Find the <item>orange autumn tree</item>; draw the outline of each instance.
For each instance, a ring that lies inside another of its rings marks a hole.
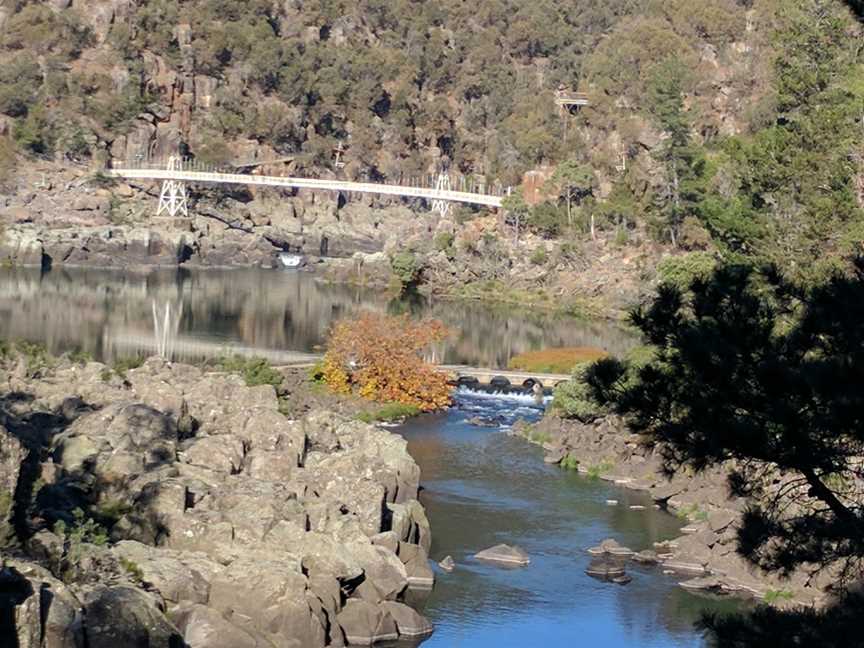
[[[449,332],[441,322],[433,319],[413,320],[406,316],[392,316],[363,312],[355,319],[340,320],[332,328],[327,342],[323,370],[323,379],[331,389],[339,393],[348,393],[355,391],[364,398],[382,402],[396,402],[416,407],[423,411],[431,411],[450,405],[450,389],[446,376],[424,361],[421,354],[432,344],[446,338]]]

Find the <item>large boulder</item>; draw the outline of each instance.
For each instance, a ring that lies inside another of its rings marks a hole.
[[[99,586],[85,596],[85,607],[88,648],[116,648],[120,646],[131,648],[182,648],[182,635],[176,627],[168,621],[155,598],[135,588],[126,586],[107,587]]]
[[[365,600],[349,599],[345,606],[336,618],[345,635],[347,642],[351,645],[370,646],[376,642],[396,640],[398,636],[396,624],[391,614],[375,604]]]
[[[171,611],[171,618],[183,634],[183,638],[188,648],[276,648],[276,645],[261,635],[239,627],[229,621],[218,611],[201,604],[189,604]]]
[[[481,551],[475,554],[475,558],[482,561],[509,566],[522,566],[526,565],[530,562],[530,558],[526,552],[521,548],[517,546],[512,546],[505,544],[500,544]]]
[[[80,602],[66,585],[52,576],[47,570],[31,564],[7,560],[5,566],[0,569],[0,635],[5,641],[11,639],[10,645],[17,645],[21,647],[42,646],[49,648],[82,648],[85,644],[82,612]],[[4,626],[8,620],[12,621],[12,627]]]
[[[433,629],[431,624],[427,619],[412,608],[405,604],[393,601],[385,601],[380,604],[380,608],[394,619],[398,633],[402,637],[406,637],[411,638],[425,636],[432,633]]]
[[[295,648],[313,648],[326,645],[326,627],[310,606],[306,596],[306,578],[300,571],[299,564],[284,560],[269,560],[265,555],[257,554],[237,560],[227,567],[223,573],[212,582],[209,606],[221,612],[246,631],[267,635],[280,646]]]

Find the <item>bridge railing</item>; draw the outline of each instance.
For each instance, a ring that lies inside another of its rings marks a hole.
[[[258,160],[254,165],[229,163],[225,165],[208,163],[195,158],[176,158],[174,170],[178,172],[199,173],[220,175],[224,177],[242,175],[259,178],[261,174],[251,173],[241,173],[241,169],[265,167],[269,165],[283,163],[286,158],[281,158],[270,161],[266,160]],[[482,177],[459,174],[446,174],[449,178],[450,191],[463,194],[473,194],[502,197],[510,194],[511,188],[498,181],[489,181]],[[331,184],[335,182],[350,182],[369,186],[380,185],[407,187],[422,189],[435,190],[439,183],[439,174],[406,174],[400,173],[399,177],[385,178],[380,181],[360,180],[362,181],[320,180],[323,189],[323,183]],[[142,156],[134,156],[122,162],[120,166],[114,165],[114,171],[130,170],[141,171],[166,171],[169,158],[149,158]],[[302,178],[303,181],[311,183],[317,179]],[[236,180],[223,179],[224,182],[236,182]]]

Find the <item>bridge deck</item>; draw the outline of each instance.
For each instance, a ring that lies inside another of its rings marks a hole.
[[[412,197],[482,205],[492,207],[501,207],[503,197],[497,195],[412,186],[289,177],[255,175],[232,173],[219,173],[181,170],[120,168],[107,170],[108,175],[129,179],[166,180],[222,184],[236,184],[315,189]]]

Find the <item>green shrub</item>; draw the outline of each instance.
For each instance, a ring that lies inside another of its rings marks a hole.
[[[548,260],[548,255],[545,246],[538,246],[532,253],[530,257],[530,262],[535,265],[544,265]]]
[[[448,253],[452,251],[455,238],[454,234],[450,232],[445,231],[437,234],[434,240],[434,245],[436,250]]]
[[[76,554],[80,554],[81,544],[88,543],[100,546],[107,544],[108,540],[108,532],[92,518],[86,516],[82,509],[76,508],[73,512],[74,520],[70,525],[62,520],[56,522],[53,528],[54,533],[64,539],[68,544],[67,558],[73,563],[77,561]]]
[[[283,378],[281,373],[270,365],[266,359],[258,357],[248,358],[238,355],[234,355],[229,357],[221,358],[218,364],[224,371],[240,374],[244,379],[246,385],[251,387],[268,384],[277,387],[282,384]]]
[[[15,117],[21,117],[26,115],[37,96],[42,82],[42,73],[36,61],[25,57],[12,60],[0,66],[0,113]]]
[[[539,204],[530,209],[526,223],[528,229],[542,236],[548,237],[552,238],[558,236],[567,225],[567,217],[566,210],[560,208],[554,203],[546,201]]]
[[[107,500],[99,504],[96,510],[96,515],[100,521],[109,527],[113,526],[118,521],[125,515],[132,510],[132,506],[121,500]]]
[[[403,251],[397,253],[391,257],[391,268],[394,273],[401,283],[403,287],[408,286],[416,282],[419,276],[420,268],[419,260],[414,252],[407,251]]]
[[[670,284],[682,290],[686,290],[694,280],[708,278],[718,263],[713,255],[707,252],[691,252],[683,255],[667,257],[658,264],[658,275],[662,283]]]
[[[585,373],[589,364],[582,364],[575,368],[571,379],[557,385],[553,393],[552,407],[565,418],[577,419],[585,424],[605,415],[606,411],[592,400],[588,386],[584,381]]]

